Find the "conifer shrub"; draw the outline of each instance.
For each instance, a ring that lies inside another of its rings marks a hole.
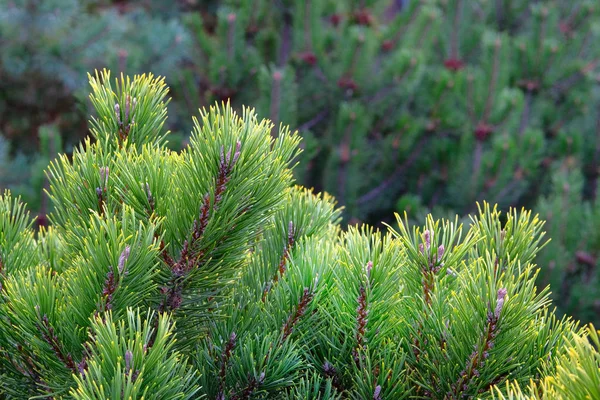
[[[179,153],[166,148],[166,87],[163,80],[146,74],[111,82],[108,71],[91,77],[92,99],[97,115],[91,120],[92,136],[74,150],[72,159],[62,156],[47,168],[49,198],[53,204],[49,227],[34,231],[26,206],[6,191],[0,198],[0,395],[8,399],[38,398],[73,399],[239,399],[566,398],[597,398],[600,366],[598,334],[593,327],[580,328],[575,321],[555,316],[547,287],[536,287],[535,255],[546,242],[541,219],[527,211],[512,210],[505,215],[485,202],[465,229],[457,220],[435,220],[429,215],[423,227],[410,226],[401,216],[386,234],[366,225],[340,230],[340,210],[331,196],[293,186],[292,168],[298,155],[299,137],[282,126],[273,139],[271,121],[259,120],[250,108],[237,115],[227,103],[199,112],[188,147]]]
[[[304,151],[294,174],[300,184],[333,194],[344,207],[343,222],[392,223],[394,211],[408,212],[411,219],[419,221],[430,212],[439,217],[476,213],[475,202],[487,199],[505,211],[511,206],[531,208],[546,218],[555,246],[543,248],[536,262],[545,267],[538,284],[553,282],[553,296],[561,311],[598,324],[600,245],[588,222],[597,217],[597,186],[600,173],[599,74],[600,6],[593,0],[500,1],[484,0],[308,0],[132,1],[64,0],[26,1],[0,0],[0,135],[0,187],[21,196],[39,215],[37,225],[45,225],[52,203],[42,196],[45,186],[43,167],[61,150],[70,155],[72,148],[88,130],[85,72],[104,66],[130,74],[150,70],[169,76],[173,89],[168,128],[179,134],[192,130],[189,115],[198,107],[228,100],[239,113],[243,104],[253,104],[259,115],[299,130]],[[567,208],[553,182],[564,179],[563,165],[573,179]],[[184,136],[170,135],[169,146],[177,149]]]
[[[442,208],[452,215],[474,213],[476,201],[492,200],[505,210],[514,205],[533,207],[540,196],[549,193],[551,168],[568,157],[575,158],[588,186],[596,186],[600,156],[597,131],[598,105],[597,89],[600,53],[594,44],[600,39],[600,8],[597,2],[585,0],[563,1],[421,0],[399,1],[313,0],[257,1],[221,0],[199,13],[185,15],[196,48],[193,68],[182,68],[174,96],[195,100],[184,104],[211,104],[216,100],[231,99],[233,105],[254,104],[259,114],[298,129],[304,140],[303,166],[295,172],[304,185],[333,193],[345,207],[344,219],[379,223],[380,219],[393,220],[393,210],[404,211],[407,203],[422,209]]]
[[[363,1],[315,0],[257,1],[222,0],[185,17],[197,49],[193,68],[181,68],[174,97],[194,100],[178,103],[192,107],[230,98],[233,105],[254,104],[258,114],[298,129],[303,141],[302,164],[294,173],[301,184],[332,193],[344,207],[344,222],[392,223],[394,211],[407,212],[412,220],[420,220],[430,212],[437,216],[467,215],[476,211],[476,201],[489,200],[506,212],[510,206],[531,208],[546,218],[554,245],[541,250],[537,263],[544,266],[539,282],[542,287],[552,282],[553,296],[560,311],[600,325],[600,246],[595,227],[600,169],[600,122],[599,73],[600,8],[597,1],[457,0]],[[557,180],[565,183],[564,168],[573,180],[565,197],[555,189]]]

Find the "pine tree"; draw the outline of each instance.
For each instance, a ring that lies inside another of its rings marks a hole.
[[[147,399],[263,399],[363,399],[517,397],[527,390],[546,399],[596,393],[600,367],[597,335],[593,328],[581,329],[572,319],[555,317],[547,288],[537,288],[535,256],[546,243],[541,219],[524,210],[504,214],[484,202],[466,230],[457,220],[435,220],[429,215],[423,227],[410,226],[405,216],[385,233],[366,226],[340,230],[340,211],[332,197],[293,186],[292,168],[298,155],[299,137],[282,125],[273,136],[274,125],[268,120],[259,121],[250,108],[237,115],[227,103],[199,112],[188,148],[180,152],[167,149],[165,80],[147,74],[111,81],[107,71],[90,77],[95,115],[91,137],[74,150],[72,159],[62,156],[51,163],[47,171],[49,196],[53,206],[48,227],[35,231],[25,206],[6,191],[0,198],[0,394],[6,398]],[[576,366],[568,364],[576,353]]]

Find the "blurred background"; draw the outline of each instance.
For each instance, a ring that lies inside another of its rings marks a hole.
[[[476,201],[488,200],[506,211],[510,206],[530,208],[547,221],[546,229],[552,241],[538,256],[540,286],[550,284],[559,311],[600,325],[600,201],[597,196],[600,155],[600,3],[590,0],[262,0],[180,1],[0,0],[0,185],[22,196],[43,226],[49,206],[44,196],[44,168],[60,151],[68,154],[87,134],[89,113],[87,73],[107,67],[114,75],[149,72],[166,77],[172,99],[169,105],[170,146],[177,150],[185,146],[196,109],[229,99],[236,108],[247,105],[257,108],[259,116],[290,126],[302,134],[304,151],[294,172],[300,184],[334,194],[345,209],[345,223],[394,221],[393,212],[407,212],[410,220],[421,222],[429,211],[436,217],[464,217],[477,210]]]

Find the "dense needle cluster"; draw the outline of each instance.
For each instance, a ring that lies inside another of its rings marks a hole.
[[[299,138],[282,127],[274,139],[272,124],[246,109],[238,116],[228,104],[202,111],[187,148],[179,153],[167,149],[162,131],[166,91],[160,80],[145,75],[121,80],[112,89],[107,71],[91,79],[97,114],[93,141],[86,141],[71,158],[61,157],[48,167],[49,194],[52,201],[51,226],[34,233],[26,207],[7,192],[0,197],[0,396],[7,399],[38,397],[61,399],[206,399],[227,400],[258,399],[369,399],[506,397],[524,399],[523,392],[532,393],[533,398],[594,398],[597,388],[589,383],[600,377],[599,342],[594,328],[581,329],[572,320],[555,318],[546,289],[536,287],[537,267],[532,263],[543,241],[542,222],[525,210],[503,213],[483,203],[465,233],[458,221],[427,219],[424,228],[411,225],[405,217],[385,234],[367,226],[340,228],[340,210],[330,196],[293,186],[291,168],[297,155]],[[114,114],[115,97],[126,106],[122,117]],[[569,370],[572,357],[579,363],[576,371]]]

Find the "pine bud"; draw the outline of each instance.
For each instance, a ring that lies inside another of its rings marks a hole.
[[[370,278],[372,267],[373,269],[373,263],[372,261],[368,261],[366,265],[366,269],[367,277]]]
[[[126,262],[130,254],[130,246],[126,246],[122,253],[121,253],[118,264],[118,269],[120,274],[122,274],[124,269],[125,262]]]
[[[501,310],[502,310],[507,292],[506,288],[502,288],[498,290],[497,295],[497,304],[494,313],[495,318],[499,318]]]
[[[382,389],[380,385],[377,385],[374,391],[373,400],[380,400],[382,399],[381,395],[381,391]]]
[[[120,125],[122,124],[121,120],[120,111],[120,107],[118,103],[116,103],[114,107],[116,117],[119,124]]]
[[[127,350],[125,354],[126,373],[128,373],[131,371],[133,363],[133,355],[131,351],[129,350]]]
[[[109,174],[109,167],[100,167],[99,170],[100,177],[101,183],[105,188],[107,185]]]
[[[427,250],[429,250],[431,246],[431,243],[432,235],[429,230],[425,230],[423,234],[423,236],[425,244]]]

